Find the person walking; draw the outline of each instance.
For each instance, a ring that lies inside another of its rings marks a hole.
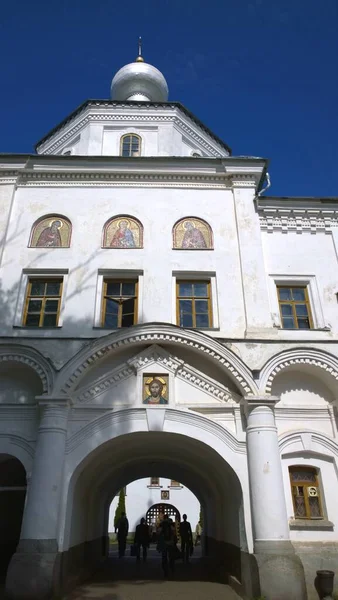
[[[162,554],[162,567],[164,572],[164,576],[167,577],[169,574],[169,567],[172,574],[174,573],[175,561],[175,552],[177,540],[175,526],[172,520],[168,515],[164,515],[163,519],[160,524],[159,531],[159,539],[158,548]]]
[[[183,563],[189,563],[190,556],[193,545],[192,531],[191,527],[190,522],[187,521],[187,516],[185,513],[183,516],[183,520],[180,524],[181,549],[183,559]]]
[[[118,548],[119,558],[124,557],[126,548],[126,544],[128,533],[129,527],[129,523],[125,512],[122,512],[120,518],[117,523],[116,530],[117,528],[117,532]]]
[[[140,561],[140,557],[141,545],[142,547],[143,561],[146,561],[147,555],[147,549],[149,548],[150,540],[150,535],[149,528],[144,518],[141,518],[140,524],[136,528],[134,539],[134,544],[136,547],[136,557],[137,561]]]
[[[199,521],[196,526],[195,533],[195,546],[197,546],[201,541],[202,529],[201,522]]]

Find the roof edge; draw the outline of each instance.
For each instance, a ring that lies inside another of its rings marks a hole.
[[[88,99],[79,106],[52,129],[42,138],[36,143],[34,147],[36,151],[44,143],[60,129],[74,118],[89,106],[93,105],[124,106],[131,106],[144,108],[149,107],[170,107],[170,106],[178,108],[187,116],[192,120],[220,145],[228,151],[231,156],[232,152],[231,148],[205,125],[189,110],[182,104],[176,101],[170,102],[130,101],[102,100]]]

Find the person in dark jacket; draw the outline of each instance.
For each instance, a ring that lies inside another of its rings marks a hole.
[[[136,557],[137,561],[140,561],[140,551],[142,546],[143,557],[143,561],[146,561],[147,555],[147,549],[150,543],[150,537],[149,528],[144,518],[141,518],[140,524],[136,528],[134,540],[134,544],[136,547]]]
[[[119,519],[116,527],[117,531],[118,549],[119,554],[119,558],[124,557],[126,548],[126,544],[128,533],[129,527],[129,523],[125,512],[122,512],[120,519]]]
[[[185,513],[183,516],[183,520],[180,524],[181,551],[184,563],[188,563],[190,557],[191,549],[193,546],[193,542],[192,531],[191,527],[190,522],[187,521],[187,516]]]
[[[177,539],[176,535],[175,526],[172,520],[168,515],[164,515],[163,519],[160,524],[158,531],[159,535],[158,548],[162,555],[162,566],[164,573],[165,577],[167,577],[169,573],[169,567],[172,573],[174,573],[175,561],[175,552]]]

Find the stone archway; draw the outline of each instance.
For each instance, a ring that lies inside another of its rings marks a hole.
[[[88,426],[87,432],[82,431],[69,441],[67,462],[68,494],[64,499],[60,526],[63,546],[60,560],[65,585],[70,581],[79,580],[103,560],[105,552],[110,502],[119,490],[134,480],[149,477],[156,472],[169,479],[178,479],[196,495],[203,509],[205,525],[205,546],[209,557],[218,565],[223,577],[228,573],[240,580],[244,578],[242,557],[252,546],[252,541],[245,447],[223,428],[198,415],[192,415],[173,409],[165,411],[162,430],[149,431],[146,412],[154,410],[159,413],[161,409],[153,409],[127,410],[107,414]]]
[[[20,461],[14,456],[7,454],[0,454],[0,529],[1,533],[0,540],[0,581],[4,580],[10,560],[16,549],[19,541],[25,500],[26,492],[26,472],[24,467]]]
[[[175,521],[180,520],[180,513],[177,508],[173,505],[168,503],[156,503],[151,506],[147,511],[146,516],[146,521],[148,525],[156,524],[161,515],[167,514],[170,517]]]

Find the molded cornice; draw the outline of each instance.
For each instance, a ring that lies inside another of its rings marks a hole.
[[[221,367],[235,382],[244,395],[257,394],[257,387],[250,370],[234,353],[214,339],[200,332],[183,329],[177,326],[161,323],[143,325],[137,325],[128,329],[113,333],[94,342],[85,348],[68,363],[60,373],[55,388],[55,393],[61,391],[67,394],[78,387],[82,377],[104,357],[125,348],[129,345],[160,344],[177,344],[200,353],[201,357],[207,357]]]

